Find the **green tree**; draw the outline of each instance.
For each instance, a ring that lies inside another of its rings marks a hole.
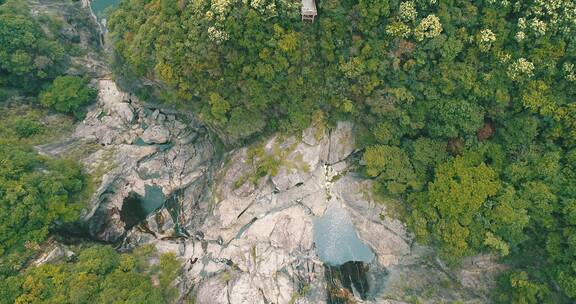
[[[430,112],[433,116],[429,126],[429,132],[435,136],[453,138],[468,134],[473,134],[483,126],[484,115],[484,111],[482,107],[466,100],[460,100],[450,99],[435,102],[431,102],[434,104]]]
[[[177,291],[171,284],[179,273],[180,264],[174,254],[164,254],[159,256],[156,251],[148,246],[139,247],[132,253],[119,254],[109,246],[93,245],[80,250],[77,260],[62,261],[30,268],[22,272],[6,278],[0,276],[0,282],[3,287],[0,293],[0,303],[51,303],[74,304],[101,303],[168,303],[177,295]],[[160,257],[160,267],[152,266],[149,260]],[[160,286],[154,286],[151,279],[156,276],[160,277]]]
[[[415,175],[410,161],[406,152],[400,148],[392,146],[376,145],[367,148],[364,154],[363,160],[366,166],[366,174],[370,177],[375,178],[385,186],[387,191],[393,194],[399,194],[404,193],[407,189],[415,184]]]
[[[531,304],[542,303],[549,291],[547,287],[529,280],[528,273],[521,271],[523,272],[513,272],[506,275],[500,280],[502,280],[501,284],[506,285],[507,291],[501,292],[497,300],[500,303],[527,304]]]
[[[26,243],[40,243],[48,234],[48,229],[57,222],[70,222],[77,219],[82,205],[78,199],[86,184],[85,178],[79,166],[69,161],[49,161],[37,156],[32,150],[11,144],[0,144],[0,195],[0,237],[0,253],[20,248]]]
[[[20,118],[15,121],[13,125],[13,128],[19,138],[25,138],[41,133],[43,129],[40,123],[34,120],[27,118]]]
[[[447,144],[443,142],[423,137],[422,137],[410,143],[408,149],[410,152],[410,158],[416,173],[421,184],[424,184],[432,178],[435,167],[445,161],[448,157],[447,148]]]
[[[143,274],[132,272],[126,272],[119,269],[116,269],[105,277],[105,278],[101,284],[101,291],[98,295],[97,302],[104,303],[123,303],[130,304],[149,303],[153,304],[158,303],[165,303],[162,297],[162,293],[159,289],[152,286],[149,276]]]
[[[43,81],[50,79],[61,72],[65,59],[65,53],[63,47],[53,39],[48,39],[42,30],[40,24],[30,15],[30,11],[25,2],[12,0],[0,5],[0,85],[6,85],[23,89],[28,92],[35,92]]]
[[[88,81],[87,79],[74,76],[60,76],[55,79],[51,86],[50,86],[40,94],[39,98],[42,105],[49,107],[59,112],[73,114],[78,117],[82,114],[81,110],[82,106],[94,101],[97,93],[95,89],[88,86]]]
[[[472,152],[468,152],[436,167],[434,180],[429,184],[426,197],[427,203],[421,201],[417,204],[426,204],[426,206],[413,205],[417,208],[425,208],[424,218],[428,224],[427,233],[434,242],[438,243],[442,255],[447,261],[456,262],[463,257],[480,249],[479,239],[484,239],[486,231],[478,223],[479,219],[482,215],[483,208],[490,198],[494,197],[502,187],[497,173],[483,162],[482,156]],[[416,224],[423,219],[413,219]]]

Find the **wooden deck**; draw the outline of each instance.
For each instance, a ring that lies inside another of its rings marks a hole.
[[[302,21],[309,21],[313,22],[315,17],[317,14],[317,10],[315,0],[302,0],[302,7],[301,9]]]

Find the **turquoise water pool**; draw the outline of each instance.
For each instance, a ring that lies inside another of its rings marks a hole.
[[[317,254],[323,262],[331,266],[339,266],[349,262],[362,262],[369,263],[376,257],[370,248],[360,240],[348,213],[339,203],[334,202],[330,202],[324,215],[314,220],[314,238],[316,245]]]
[[[107,8],[117,6],[120,1],[121,0],[92,0],[91,4],[92,8],[92,9],[97,16],[102,16]]]
[[[136,193],[130,193],[125,199],[120,213],[121,219],[125,224],[127,229],[128,229],[136,225],[142,221],[151,213],[162,207],[167,200],[160,187],[153,185],[145,185],[145,194],[142,196]]]

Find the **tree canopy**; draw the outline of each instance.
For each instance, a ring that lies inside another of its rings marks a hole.
[[[79,117],[82,106],[93,102],[96,96],[97,92],[94,88],[87,86],[89,80],[74,76],[59,76],[54,80],[52,84],[39,95],[40,103],[45,106],[53,109],[59,112],[68,114],[72,113]]]
[[[51,161],[38,156],[28,148],[6,144],[0,144],[0,198],[0,253],[31,243],[38,243],[44,240],[51,225],[56,222],[71,222],[78,218],[80,209],[83,205],[78,201],[79,196],[87,183],[79,167],[68,161]]]
[[[55,77],[62,72],[65,66],[66,59],[64,47],[56,40],[48,38],[37,20],[31,17],[27,4],[21,1],[9,1],[0,5],[0,86],[14,87],[29,92],[37,92],[43,82]]]
[[[438,247],[444,259],[456,265],[462,258],[481,252],[495,252],[515,268],[503,277],[496,300],[507,303],[572,302],[576,297],[573,240],[574,223],[576,132],[576,4],[570,0],[544,1],[327,0],[318,2],[319,16],[314,24],[300,22],[298,1],[221,1],[134,0],[124,1],[109,19],[120,73],[130,79],[142,79],[139,94],[192,110],[228,143],[237,143],[270,131],[296,131],[308,126],[314,114],[320,112],[329,123],[344,119],[356,121],[358,148],[364,149],[362,172],[377,183],[374,190],[385,196],[401,197],[405,202],[406,220],[420,241]]]
[[[0,280],[3,287],[0,291],[0,303],[67,303],[71,304],[92,303],[121,303],[132,304],[149,303],[153,304],[167,303],[174,299],[176,290],[170,285],[180,272],[179,263],[173,254],[164,254],[160,256],[160,262],[156,264],[151,262],[157,254],[154,249],[149,246],[139,247],[131,253],[118,254],[111,246],[95,245],[80,250],[78,255],[70,261],[66,261],[34,267],[23,273]],[[159,277],[157,286],[153,284],[151,277]]]

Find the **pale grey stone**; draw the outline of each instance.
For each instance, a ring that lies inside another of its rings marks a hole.
[[[142,141],[149,144],[162,144],[168,142],[170,138],[170,132],[165,127],[158,125],[154,125],[156,126],[151,126],[146,129],[143,133],[141,137]]]
[[[335,128],[331,130],[330,137],[330,142],[328,160],[328,164],[334,164],[343,160],[349,156],[354,150],[353,124],[350,122],[339,122]]]

